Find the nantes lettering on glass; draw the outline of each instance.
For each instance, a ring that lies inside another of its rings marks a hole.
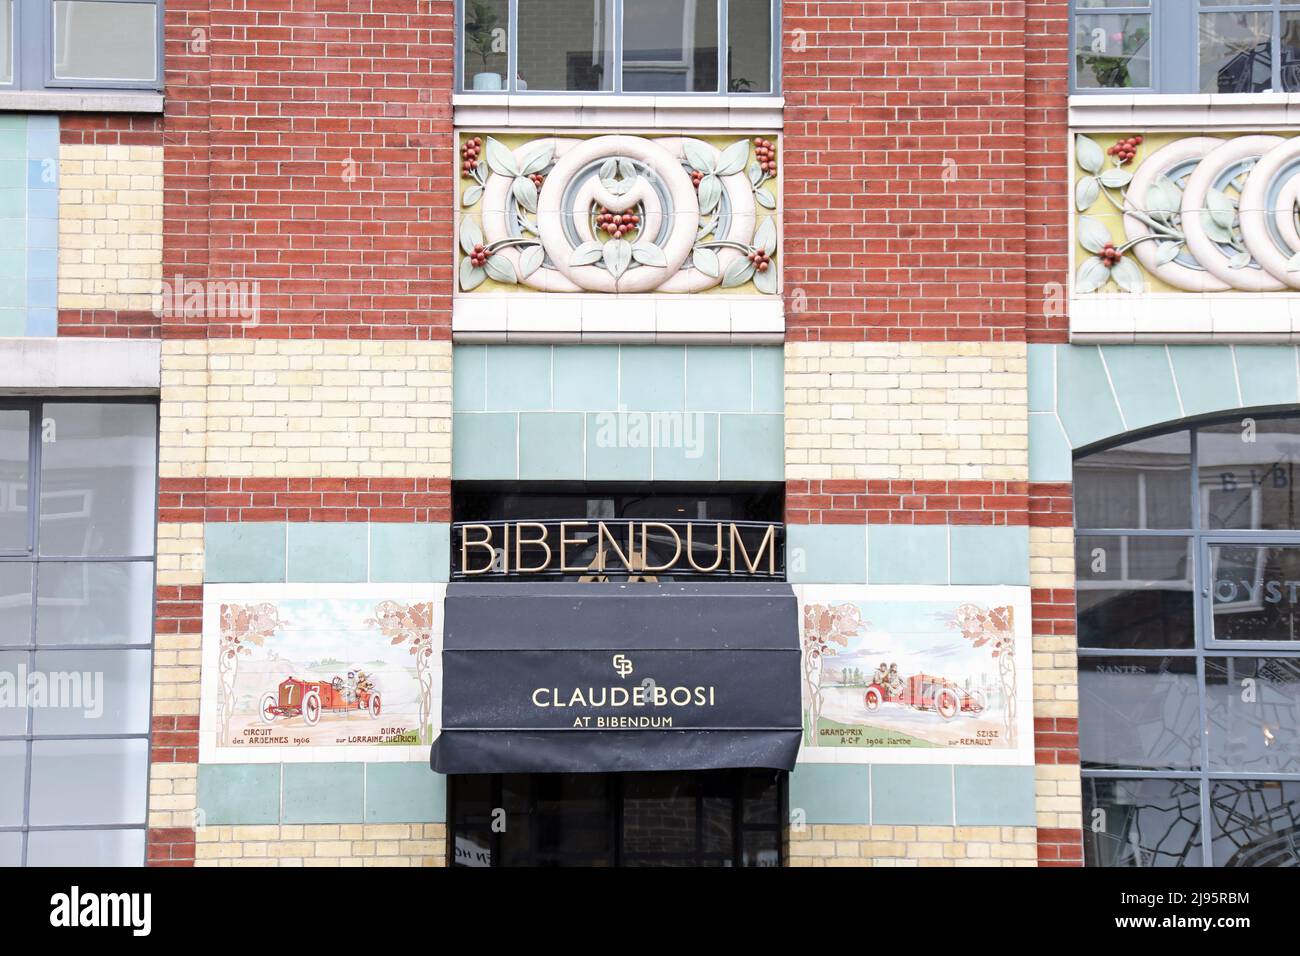
[[[775,524],[747,522],[600,520],[520,521],[457,524],[459,576],[554,574],[566,575],[627,574],[638,575],[673,574],[778,577],[779,548]]]

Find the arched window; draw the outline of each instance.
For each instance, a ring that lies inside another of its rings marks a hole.
[[[1234,416],[1134,438],[1080,453],[1074,465],[1081,764],[1083,776],[1085,857],[1089,866],[1251,866],[1300,864],[1300,536],[1300,414]]]

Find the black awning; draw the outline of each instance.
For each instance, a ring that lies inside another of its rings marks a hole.
[[[752,583],[595,584],[581,583],[504,584],[452,583],[447,590],[443,653],[442,732],[432,747],[431,766],[440,773],[655,771],[760,767],[792,769],[801,734],[797,601],[789,585]]]

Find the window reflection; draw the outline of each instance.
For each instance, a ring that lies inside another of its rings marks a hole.
[[[1077,604],[1080,647],[1158,649],[1192,648],[1194,635],[1193,612],[1192,544],[1190,538],[1086,535],[1076,537]]]
[[[1216,771],[1269,773],[1300,773],[1300,659],[1251,657],[1209,657],[1206,661],[1206,702],[1209,744],[1209,769]]]
[[[1213,865],[1228,867],[1300,866],[1300,782],[1260,781],[1215,781],[1210,787]]]
[[[1244,419],[1202,429],[1198,433],[1198,476],[1203,527],[1207,530],[1234,529],[1278,530],[1300,528],[1300,504],[1295,491],[1296,481],[1300,479],[1300,419]]]
[[[1088,529],[1185,529],[1191,526],[1190,495],[1191,446],[1189,433],[1184,431],[1143,439],[1101,451],[1081,459],[1076,463],[1074,488],[1076,527]]]
[[[1201,862],[1201,817],[1199,787],[1196,781],[1144,779],[1091,779],[1084,782],[1084,845],[1086,865],[1116,867],[1166,867],[1199,866]]]
[[[1212,610],[1212,638],[1222,641],[1300,642],[1300,548],[1279,546],[1213,545],[1210,550]]]
[[[1200,767],[1200,715],[1195,659],[1178,657],[1088,657],[1079,660],[1080,736],[1082,766],[1101,769],[1188,770]]]
[[[1266,92],[1272,90],[1272,46],[1271,42],[1272,14],[1265,12],[1226,12],[1201,14],[1199,52],[1201,93],[1241,93]]]

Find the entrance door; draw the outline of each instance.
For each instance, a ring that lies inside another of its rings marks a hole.
[[[449,776],[450,862],[458,866],[779,866],[783,861],[783,829],[786,774],[772,770],[729,770],[667,773],[460,775]]]

